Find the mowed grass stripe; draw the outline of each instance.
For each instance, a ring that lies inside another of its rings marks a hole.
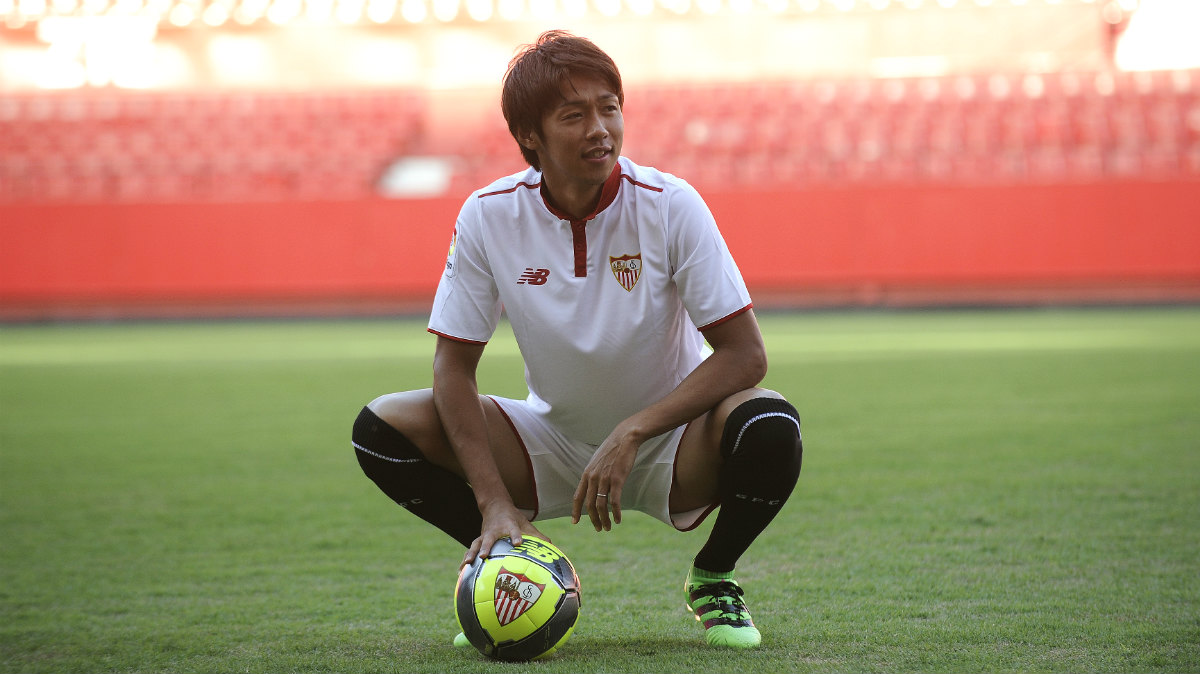
[[[845,355],[914,352],[1005,351],[1172,347],[1200,349],[1200,338],[1187,329],[1196,322],[1187,310],[1137,309],[1122,313],[1128,320],[1114,323],[1110,313],[1099,310],[1003,312],[822,313],[795,315],[768,313],[760,315],[772,356],[819,358],[839,354]],[[142,324],[135,329],[121,324],[59,326],[0,326],[0,366],[106,363],[293,361],[298,360],[352,360],[405,357],[428,358],[435,339],[423,330],[423,318],[392,321],[200,323]],[[506,327],[502,325],[488,348],[488,355],[506,356],[520,355]]]

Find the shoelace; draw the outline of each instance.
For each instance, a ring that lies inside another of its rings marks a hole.
[[[721,624],[736,626],[754,626],[742,597],[744,590],[732,581],[720,581],[716,583],[701,585],[690,592],[690,599],[695,606],[694,611],[698,618],[702,619],[706,628]],[[716,611],[720,613],[706,620],[702,617]],[[696,601],[711,596],[711,600],[701,604]]]

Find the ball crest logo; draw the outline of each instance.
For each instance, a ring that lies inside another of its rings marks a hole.
[[[523,574],[513,573],[502,566],[496,578],[494,598],[494,603],[497,620],[501,626],[507,625],[527,611],[541,596],[545,588],[545,584],[534,583]]]
[[[642,266],[641,253],[633,255],[625,255],[617,257],[610,256],[610,265],[613,275],[621,286],[627,291],[631,292],[639,279]]]

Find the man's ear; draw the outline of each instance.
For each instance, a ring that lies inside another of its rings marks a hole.
[[[519,142],[521,146],[529,150],[536,151],[540,144],[538,139],[536,133],[530,130],[525,130],[518,133]]]

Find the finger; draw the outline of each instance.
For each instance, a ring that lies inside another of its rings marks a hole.
[[[620,504],[621,498],[622,487],[618,485],[612,487],[609,493],[608,504],[612,511],[613,524],[620,524],[622,520],[621,508]]]
[[[601,514],[602,502],[607,499],[598,496],[597,491],[590,492],[588,499],[588,510],[590,519],[595,531],[599,532],[603,530],[603,520]],[[607,510],[603,514],[607,516]]]
[[[482,537],[476,539],[468,549],[460,566],[460,570],[464,567],[472,564],[476,559],[481,548]]]
[[[481,544],[477,554],[480,559],[485,559],[489,557],[492,549],[496,542],[496,537],[485,534],[480,539]]]
[[[589,519],[593,527],[596,531],[600,531],[598,514],[596,508],[596,503],[595,490],[588,488],[587,492],[584,499]]]
[[[602,492],[597,495],[596,503],[601,522],[602,527],[604,531],[611,531],[611,521],[609,513],[610,502],[610,498],[607,492]]]
[[[576,524],[580,521],[584,505],[586,494],[586,489],[585,482],[581,481],[575,492],[573,497],[572,518],[572,524]]]

